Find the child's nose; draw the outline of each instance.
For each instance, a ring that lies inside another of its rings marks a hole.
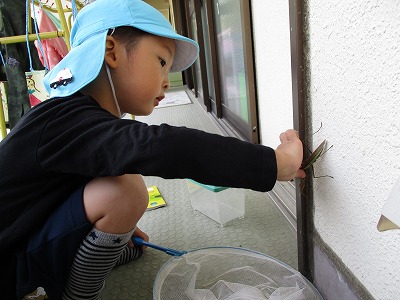
[[[170,82],[168,78],[167,80],[166,80],[163,82],[163,86],[164,90],[168,90],[170,87]]]

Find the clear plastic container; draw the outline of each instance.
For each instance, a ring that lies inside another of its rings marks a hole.
[[[217,222],[222,226],[223,226],[230,221],[239,218],[243,218],[245,213],[245,197],[243,189],[221,187],[209,185],[205,185],[189,179],[187,179],[187,185],[191,200],[191,204],[194,209],[204,214]]]

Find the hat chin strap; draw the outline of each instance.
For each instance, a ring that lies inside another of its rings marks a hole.
[[[107,64],[105,64],[106,69],[108,78],[112,92],[115,104],[120,118],[122,118],[123,117],[121,113],[120,109],[116,95],[114,85],[111,76],[109,68]]]

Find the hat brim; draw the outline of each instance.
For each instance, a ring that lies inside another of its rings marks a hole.
[[[173,65],[171,68],[171,72],[175,72],[182,71],[190,67],[195,61],[197,59],[199,50],[197,44],[193,44],[190,39],[189,41],[181,40],[176,39],[176,46],[175,57]]]
[[[171,29],[164,26],[156,24],[145,24],[145,26],[141,26],[140,24],[135,24],[133,27],[137,28],[148,33],[158,36],[174,39],[176,43],[175,55],[173,64],[171,68],[170,72],[177,72],[182,71],[186,69],[191,66],[198,57],[199,49],[198,44],[194,41],[184,36],[178,34]]]
[[[94,35],[93,35],[79,45],[75,46],[43,79],[44,85],[51,97],[55,97],[68,96],[74,94],[96,78],[100,72],[101,69],[104,62],[105,49],[107,30]],[[51,83],[57,80],[58,76],[63,69],[68,69],[72,75],[71,81],[65,84],[56,85],[56,88],[49,87]]]

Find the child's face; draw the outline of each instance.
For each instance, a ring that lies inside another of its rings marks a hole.
[[[153,110],[164,97],[166,90],[171,86],[168,77],[169,71],[173,63],[175,51],[175,41],[171,39],[155,36],[145,36],[140,41],[136,48],[123,58],[120,67],[115,70],[117,74],[116,78],[113,77],[117,97],[122,113],[129,113],[137,116],[150,114]]]

